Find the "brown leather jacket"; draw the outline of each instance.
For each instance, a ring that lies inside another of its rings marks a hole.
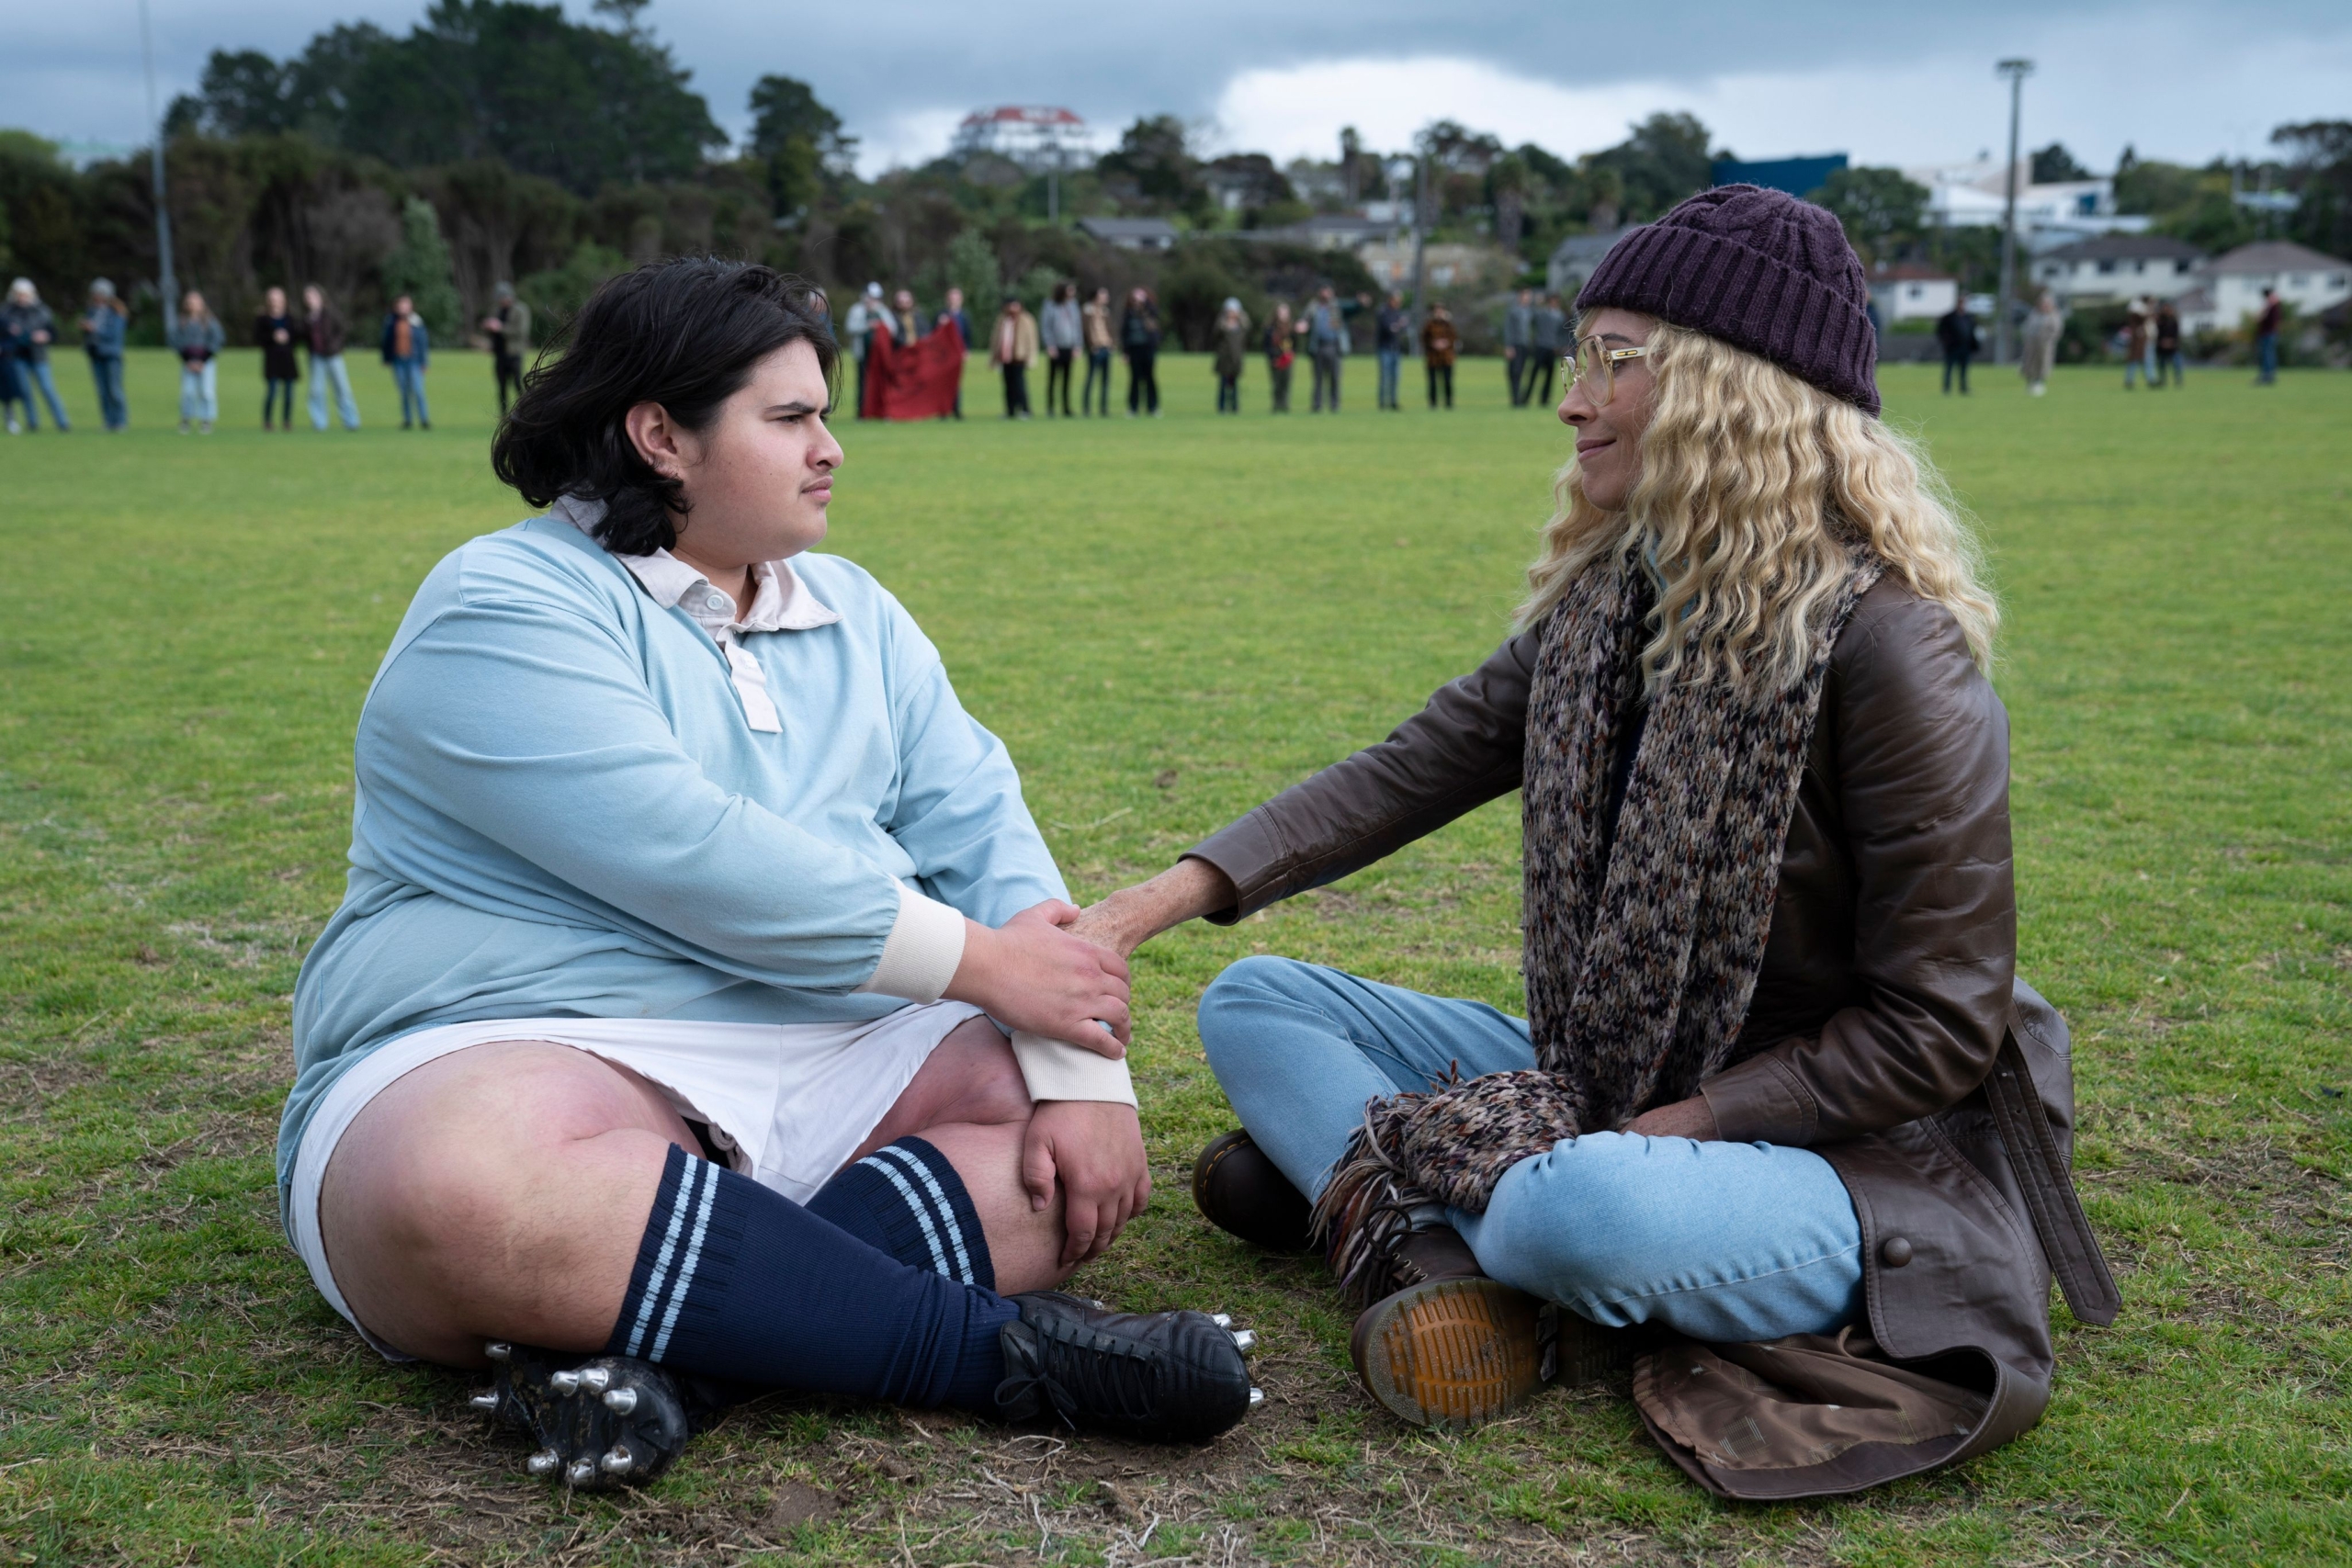
[[[1930,1376],[1984,1395],[1981,1417],[1907,1444],[1862,1442],[1817,1463],[1819,1433],[1789,1437],[1783,1464],[1736,1472],[1667,1450],[1712,1489],[1748,1496],[1844,1491],[1973,1456],[2030,1428],[2047,1404],[2052,1365],[2047,1245],[2084,1315],[2112,1316],[2111,1290],[2067,1182],[2074,1107],[2067,1032],[2056,1010],[2017,977],[2006,713],[1949,613],[1888,577],[1864,595],[1836,645],[1781,863],[1774,917],[1748,1016],[1728,1067],[1701,1086],[1723,1137],[1815,1148],[1841,1175],[1862,1225],[1870,1339],[1896,1362],[1936,1362]],[[1538,642],[1532,631],[1508,641],[1481,668],[1446,686],[1392,735],[1265,803],[1190,852],[1231,877],[1240,899],[1221,922],[1350,874],[1521,784],[1527,695]]]

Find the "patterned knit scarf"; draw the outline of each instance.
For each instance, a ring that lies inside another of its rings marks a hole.
[[[1649,573],[1634,561],[1603,561],[1583,574],[1546,620],[1528,702],[1523,798],[1525,984],[1537,1068],[1435,1082],[1430,1090],[1373,1101],[1316,1209],[1316,1224],[1344,1288],[1367,1302],[1395,1288],[1387,1262],[1419,1209],[1440,1203],[1483,1213],[1498,1179],[1515,1164],[1583,1131],[1618,1129],[1647,1108],[1685,1099],[1724,1064],[1747,1013],[1764,953],[1781,857],[1832,649],[1856,603],[1883,570],[1876,557],[1856,548],[1851,571],[1818,633],[1806,673],[1791,690],[1754,700],[1679,681],[1657,698],[1643,730],[1611,847],[1600,843],[1616,747],[1642,685],[1640,660],[1653,597]]]

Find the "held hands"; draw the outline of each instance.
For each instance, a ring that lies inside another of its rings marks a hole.
[[[1107,1248],[1125,1224],[1147,1206],[1152,1187],[1136,1108],[1117,1101],[1048,1100],[1036,1105],[1023,1139],[1020,1175],[1035,1212],[1049,1206],[1057,1179],[1064,1193],[1064,1245],[1059,1263],[1067,1269],[1090,1261]]]
[[[1114,1060],[1123,1057],[1130,1034],[1128,968],[1124,957],[1067,930],[1080,918],[1077,907],[1052,899],[1031,908],[994,930],[967,921],[965,954],[944,996],[981,1007],[1002,1025],[1080,1045]]]

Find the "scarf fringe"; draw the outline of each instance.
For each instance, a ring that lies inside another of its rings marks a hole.
[[[1399,1289],[1393,1264],[1396,1249],[1413,1229],[1412,1212],[1438,1201],[1405,1178],[1381,1151],[1369,1124],[1353,1134],[1312,1213],[1312,1235],[1321,1248],[1344,1296],[1361,1309]]]

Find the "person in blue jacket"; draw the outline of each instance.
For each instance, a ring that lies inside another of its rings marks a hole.
[[[112,281],[102,277],[92,281],[87,308],[80,321],[85,354],[89,361],[105,428],[111,433],[128,427],[128,412],[123,376],[128,312]]]
[[[842,451],[827,427],[837,350],[797,284],[761,265],[688,258],[625,273],[595,292],[498,427],[492,468],[541,513],[458,547],[426,577],[360,709],[346,897],[303,964],[293,1007],[296,1079],[282,1122],[277,1169],[289,1235],[323,1298],[386,1355],[496,1369],[480,1404],[536,1437],[530,1469],[579,1486],[634,1483],[662,1472],[714,1396],[706,1382],[832,1392],[1022,1420],[1041,1414],[1145,1438],[1196,1439],[1232,1426],[1253,1404],[1240,1335],[1201,1313],[1125,1315],[1051,1289],[1105,1247],[1148,1197],[1148,1174],[1124,1054],[1130,1009],[1125,962],[1064,929],[1078,918],[1001,741],[962,708],[936,649],[898,601],[858,565],[819,552]]]
[[[402,428],[431,429],[424,380],[429,363],[430,335],[425,322],[408,294],[397,296],[381,324],[380,355],[393,374],[401,400]]]

